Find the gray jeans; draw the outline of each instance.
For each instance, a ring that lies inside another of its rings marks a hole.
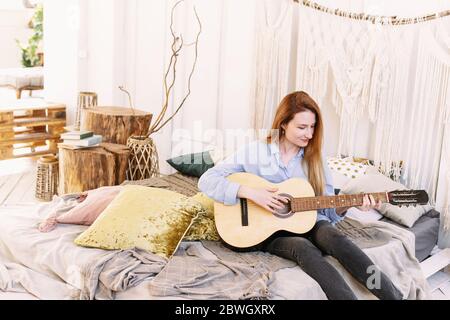
[[[387,276],[379,270],[365,253],[330,223],[326,221],[318,221],[312,230],[303,235],[293,235],[286,232],[277,233],[255,248],[294,261],[310,276],[318,282],[322,289],[330,300],[353,300],[358,299],[336,269],[324,258],[324,254],[330,255],[337,259],[348,272],[359,282],[370,290],[378,299],[395,300],[402,300],[402,294],[393,284]],[[373,277],[378,276],[378,281],[372,281]]]

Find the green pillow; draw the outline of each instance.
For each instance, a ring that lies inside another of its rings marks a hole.
[[[214,162],[211,156],[210,151],[204,151],[206,152],[187,154],[166,160],[169,165],[170,165],[179,172],[186,175],[192,176],[199,177],[209,169],[214,166]]]

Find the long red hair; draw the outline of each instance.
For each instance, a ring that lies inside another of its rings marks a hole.
[[[320,109],[315,101],[306,93],[302,91],[298,91],[290,94],[283,98],[278,107],[273,121],[271,134],[266,139],[268,143],[281,141],[285,135],[284,127],[294,118],[295,114],[309,110],[315,114],[316,121],[313,136],[304,150],[304,158],[307,168],[304,167],[307,171],[308,179],[314,190],[317,195],[323,195],[325,184],[324,172],[322,159],[323,125],[322,117]]]

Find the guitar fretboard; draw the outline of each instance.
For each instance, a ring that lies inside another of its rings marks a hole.
[[[292,199],[291,204],[291,208],[293,212],[316,210],[331,208],[345,207],[360,206],[363,204],[363,200],[364,194],[355,194],[351,195],[322,196],[312,197],[306,197],[296,198]],[[380,199],[383,203],[388,202],[387,195],[384,191],[383,193],[368,193],[373,196],[377,203]]]

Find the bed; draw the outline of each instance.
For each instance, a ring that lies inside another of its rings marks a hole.
[[[37,206],[23,206],[0,208],[0,292],[29,297],[41,299],[263,299],[310,299],[319,300],[327,299],[320,286],[297,266],[291,262],[265,253],[235,253],[223,247],[220,242],[208,241],[183,241],[174,256],[169,260],[138,249],[115,250],[90,249],[74,245],[73,240],[88,227],[75,225],[61,225],[52,232],[43,234],[35,227],[46,215],[53,203]],[[352,236],[358,228],[389,236],[376,245],[366,239],[353,238],[381,269],[388,275],[403,294],[405,299],[426,299],[430,297],[429,287],[422,273],[417,255],[421,258],[429,254],[422,248],[430,248],[431,242],[424,245],[416,241],[426,238],[422,230],[425,223],[435,222],[435,214],[431,213],[412,230],[407,230],[392,223],[377,221],[363,224],[348,218],[340,228]],[[176,174],[131,183],[169,189],[191,195],[198,191],[195,178]],[[326,257],[341,274],[360,299],[376,299],[370,292],[354,280],[333,257]]]
[[[429,257],[433,249],[437,245],[440,220],[440,214],[437,210],[432,209],[417,220],[415,224],[410,229],[386,217],[381,218],[381,221],[392,224],[409,231],[413,233],[415,237],[415,256],[420,262]],[[195,194],[199,191],[197,186],[198,178],[178,173],[175,174],[138,181],[127,181],[122,184],[134,184],[148,186],[152,186],[169,189],[186,195],[191,196]],[[336,189],[336,194],[339,194],[339,189]]]

